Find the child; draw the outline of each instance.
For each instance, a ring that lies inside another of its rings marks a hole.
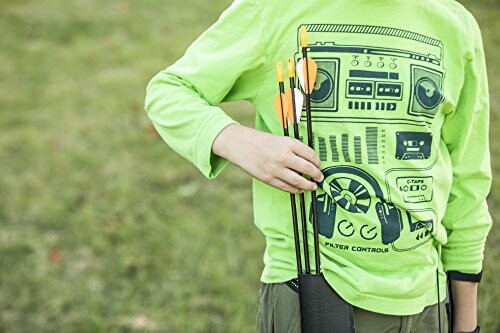
[[[318,189],[322,273],[328,282],[353,307],[357,332],[435,332],[439,331],[438,310],[446,296],[446,273],[452,281],[455,332],[472,332],[477,327],[476,310],[477,285],[481,277],[484,244],[491,225],[485,198],[489,191],[491,179],[488,144],[488,94],[484,58],[479,28],[473,17],[457,2],[450,0],[331,1],[237,0],[187,51],[179,61],[154,77],[147,88],[146,109],[158,132],[171,147],[198,167],[205,176],[212,178],[221,172],[228,160],[254,177],[254,222],[266,237],[265,265],[260,296],[259,332],[299,332],[300,328],[298,297],[290,281],[297,277],[289,195],[306,191],[306,198],[310,203],[309,191]],[[311,100],[315,150],[296,140],[280,136],[282,130],[272,105],[276,94],[275,63],[292,56],[296,61],[301,58],[298,31],[303,25],[308,29],[309,55],[318,63],[318,74]],[[240,126],[218,107],[222,101],[249,100],[256,108],[256,129]]]

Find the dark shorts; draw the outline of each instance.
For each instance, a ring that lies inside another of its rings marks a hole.
[[[272,284],[266,284],[262,283],[259,295],[259,307],[257,333],[300,333],[300,317],[299,298],[297,293],[284,283]],[[438,315],[438,304],[426,308],[420,313],[415,315],[405,316],[397,316],[380,314],[368,311],[358,308],[354,308],[354,312],[356,333],[426,333],[439,332]],[[445,303],[440,303],[441,309],[442,332],[448,332],[446,316]]]

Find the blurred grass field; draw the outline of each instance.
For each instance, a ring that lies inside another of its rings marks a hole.
[[[193,167],[170,150],[152,130],[143,108],[145,84],[154,74],[178,58],[192,41],[215,20],[231,0],[106,1],[88,0],[1,0],[0,5],[0,226],[0,332],[254,332],[264,239],[252,224],[251,179],[232,165],[216,180],[208,182]],[[491,211],[495,221],[500,221],[500,149],[495,134],[500,128],[500,99],[495,92],[500,89],[500,22],[500,6],[496,0],[463,1],[476,16],[482,27],[489,67],[491,99],[491,143],[495,179],[490,200]],[[500,231],[494,226],[487,245],[484,281],[481,285],[480,320],[485,332],[500,332],[498,275]],[[231,115],[243,123],[252,125],[254,113],[246,104],[238,103],[224,106]]]

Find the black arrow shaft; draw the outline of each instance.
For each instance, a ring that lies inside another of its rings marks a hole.
[[[303,251],[304,256],[305,273],[310,275],[311,269],[309,255],[309,245],[307,229],[307,218],[305,202],[305,197],[302,192],[299,196],[299,201],[301,218],[302,234],[302,238],[304,250]],[[295,139],[300,140],[299,124],[299,120],[296,112],[295,91],[295,83],[294,78],[289,78],[292,97],[292,103],[294,114],[294,135]],[[301,275],[304,271],[300,271]]]
[[[296,201],[295,195],[290,193],[290,202],[291,206],[293,227],[295,248],[297,265],[297,271],[299,274],[303,272],[301,256],[300,241],[299,234],[298,221],[297,214]],[[289,137],[289,133],[287,121],[286,111],[284,107],[283,97],[284,95],[284,83],[279,81],[280,99],[283,121],[283,130],[284,136]]]
[[[314,149],[313,135],[312,126],[311,103],[311,98],[310,91],[313,89],[310,86],[311,82],[309,82],[309,65],[307,59],[307,48],[303,47],[302,49],[304,65],[306,69],[305,72],[305,80],[306,94],[305,98],[306,108],[306,118],[307,128],[308,144],[310,148]],[[313,231],[314,244],[315,260],[315,264],[316,274],[320,274],[320,260],[319,237],[319,233],[317,213],[317,202],[316,191],[311,191],[311,203]]]

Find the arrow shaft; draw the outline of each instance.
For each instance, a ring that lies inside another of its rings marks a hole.
[[[304,259],[305,273],[310,274],[311,270],[309,255],[309,245],[307,229],[307,224],[305,198],[303,193],[299,195],[299,201],[301,218],[302,234],[302,238],[304,250]],[[289,78],[292,97],[292,102],[293,110],[297,109],[296,108],[295,93],[295,81],[293,77]],[[298,140],[300,139],[300,135],[299,130],[298,121],[296,112],[294,112],[294,137]],[[300,274],[304,273],[301,269]]]
[[[295,195],[290,193],[290,202],[291,206],[293,227],[296,256],[297,271],[299,274],[303,272],[302,264],[300,243],[298,223],[296,203]],[[284,105],[283,99],[285,95],[284,92],[284,82],[279,82],[280,99],[281,105],[281,110],[283,117],[283,130],[284,136],[289,137],[289,132],[287,124],[287,118],[286,111]]]
[[[314,149],[313,135],[312,126],[311,103],[311,98],[310,91],[311,93],[309,78],[309,63],[307,60],[307,47],[302,47],[303,58],[305,63],[304,65],[306,69],[306,76],[305,81],[306,85],[306,120],[307,128],[308,144],[310,148]],[[320,274],[320,260],[319,237],[319,228],[317,214],[317,200],[316,191],[311,191],[311,203],[313,231],[314,244],[315,260],[315,264],[316,274]]]
[[[299,130],[299,125],[298,127],[299,120],[296,112],[295,112],[297,105],[296,106],[295,83],[294,78],[290,77],[292,78],[289,78],[291,92],[292,98],[292,105],[294,112],[293,111],[294,123],[293,121],[294,129],[294,137],[298,140],[300,139]]]

